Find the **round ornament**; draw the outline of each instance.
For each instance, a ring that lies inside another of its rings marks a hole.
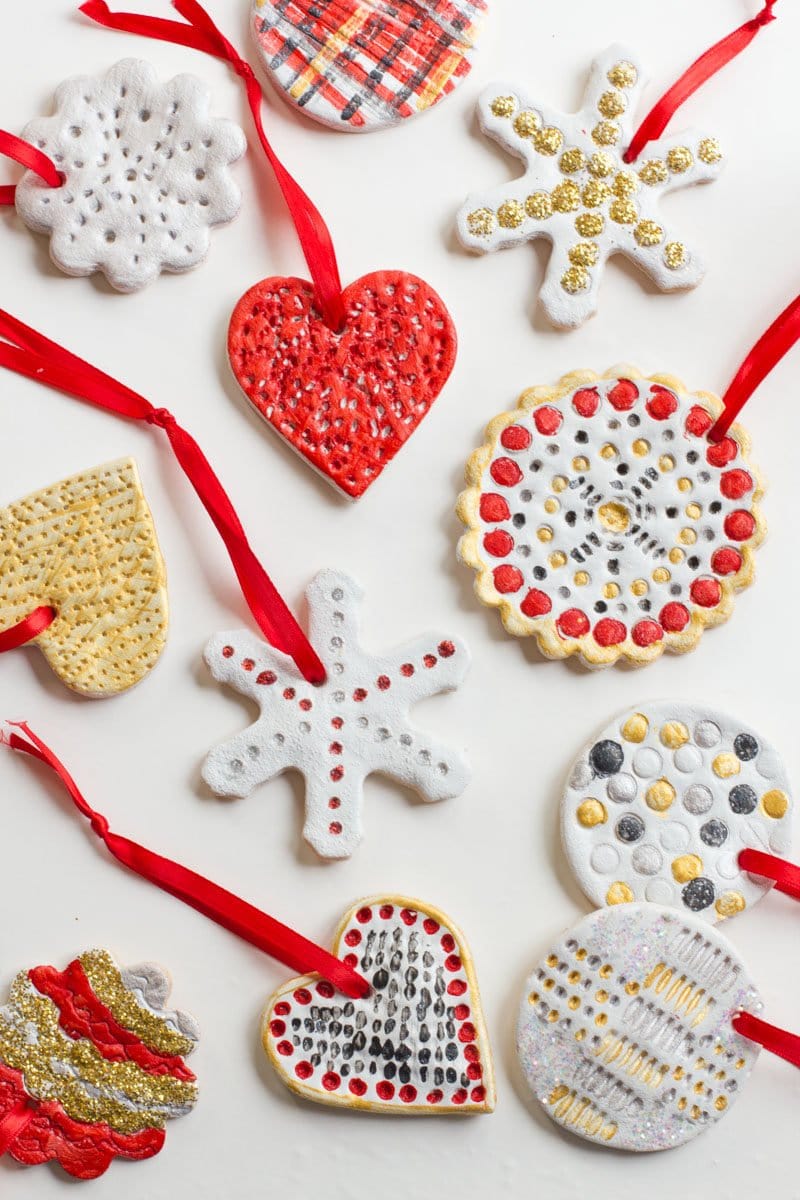
[[[523,393],[516,410],[499,415],[487,428],[485,444],[471,455],[457,511],[467,529],[458,546],[461,560],[476,571],[475,591],[485,605],[499,608],[506,630],[516,636],[535,636],[541,652],[552,659],[578,655],[590,667],[606,666],[621,658],[643,665],[667,650],[678,654],[695,648],[705,628],[725,621],[731,614],[736,593],[754,581],[753,552],[766,534],[759,506],[763,492],[758,473],[749,460],[750,437],[737,424],[717,443],[706,436],[722,406],[711,393],[691,393],[672,375],[644,377],[627,365],[600,376],[588,371],[569,373],[554,387],[537,387]]]
[[[759,1046],[733,1029],[732,1020],[739,1012],[754,1013],[762,1008],[760,997],[736,951],[726,939],[692,915],[650,904],[634,904],[596,911],[583,919],[553,947],[527,981],[518,1017],[517,1050],[529,1087],[549,1117],[568,1131],[597,1144],[633,1151],[654,1151],[679,1146],[713,1125],[731,1108],[758,1057]]]
[[[778,855],[787,854],[791,844],[792,802],[788,777],[780,756],[764,738],[745,723],[707,706],[675,701],[648,702],[619,716],[589,744],[574,763],[561,803],[562,839],[567,858],[585,894],[598,906],[649,900],[714,922],[734,915],[755,903],[774,885],[770,879],[749,874],[738,865],[740,851],[751,848]]]

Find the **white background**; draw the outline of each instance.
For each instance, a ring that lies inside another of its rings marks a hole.
[[[349,569],[366,587],[365,639],[377,649],[437,626],[465,637],[475,660],[462,691],[426,703],[417,720],[470,751],[475,777],[462,798],[425,807],[387,781],[367,784],[365,841],[352,860],[324,866],[301,841],[302,785],[293,775],[264,786],[246,800],[222,801],[206,793],[197,773],[206,750],[249,720],[243,701],[210,682],[200,655],[209,633],[249,621],[224,551],[157,431],[117,420],[8,374],[0,378],[3,425],[2,500],[10,500],[76,471],[128,453],[136,456],[169,569],[172,624],[167,651],[150,677],[129,695],[98,703],[72,697],[31,648],[0,662],[0,716],[27,718],[66,760],[92,803],[122,832],[189,864],[317,939],[327,939],[344,908],[367,892],[402,891],[440,905],[461,925],[472,945],[496,1059],[499,1104],[493,1116],[407,1120],[346,1114],[297,1101],[274,1077],[259,1047],[259,1016],[267,997],[289,972],[115,864],[84,827],[47,773],[9,752],[0,755],[2,834],[0,988],[23,966],[66,962],[84,947],[105,946],[127,963],[151,957],[171,969],[175,1003],[195,1013],[205,1034],[193,1061],[203,1093],[193,1116],[171,1123],[163,1153],[146,1164],[115,1163],[90,1194],[102,1198],[324,1196],[328,1200],[547,1195],[560,1197],[747,1195],[800,1196],[793,1170],[800,1074],[766,1053],[729,1117],[689,1146],[660,1156],[626,1156],[559,1133],[528,1096],[514,1060],[513,1029],[522,982],[556,934],[588,910],[561,858],[556,812],[563,775],[580,745],[618,709],[663,695],[703,700],[740,714],[782,749],[794,780],[800,773],[796,696],[798,379],[800,347],[764,383],[745,414],[766,480],[770,539],[758,555],[759,582],[739,598],[730,623],[706,634],[696,652],[644,668],[587,674],[511,640],[473,597],[471,572],[456,563],[454,503],[465,461],[492,415],[511,406],[524,386],[555,381],[566,370],[630,361],[646,372],[671,371],[693,388],[723,390],[749,346],[798,290],[796,56],[800,11],[788,2],[748,51],[690,101],[674,125],[693,123],[720,137],[729,162],[718,183],[671,197],[668,211],[686,240],[705,249],[710,272],[698,290],[685,295],[656,294],[636,271],[617,260],[607,269],[598,316],[577,333],[550,330],[535,302],[547,251],[539,244],[476,260],[456,247],[453,217],[467,191],[512,177],[520,166],[477,132],[472,111],[482,85],[502,77],[567,110],[577,107],[591,56],[615,40],[630,43],[651,71],[648,107],[695,55],[756,10],[756,0],[608,0],[494,0],[472,75],[440,108],[393,131],[359,137],[326,132],[269,95],[265,121],[277,148],[323,210],[332,228],[345,280],[384,266],[424,275],[451,307],[462,346],[454,374],[429,416],[379,482],[355,506],[337,498],[250,409],[228,373],[224,351],[228,314],[242,292],[265,275],[305,273],[299,250],[268,169],[255,149],[234,169],[245,194],[240,218],[212,235],[211,257],[192,274],[164,277],[134,297],[114,294],[101,281],[68,279],[49,264],[46,241],[29,233],[9,209],[0,218],[3,305],[177,414],[208,451],[268,569],[298,610],[306,582],[323,565]],[[255,146],[239,86],[225,66],[191,51],[101,30],[72,13],[68,0],[2,5],[0,125],[14,131],[48,108],[54,86],[71,73],[99,73],[126,54],[147,57],[164,76],[188,69],[211,83],[217,113],[241,120]],[[774,894],[728,929],[763,990],[768,1018],[800,1031],[799,909]],[[0,1162],[0,1189],[8,1198],[65,1196],[66,1178],[54,1167],[21,1168]],[[213,14],[232,40],[249,49],[245,0],[213,0]],[[165,15],[164,0],[142,0],[141,9]]]

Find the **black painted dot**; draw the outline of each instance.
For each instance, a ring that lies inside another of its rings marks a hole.
[[[637,841],[643,836],[645,828],[643,820],[637,815],[633,813],[626,813],[617,822],[615,829],[617,837],[623,842],[630,843]]]
[[[537,580],[543,580],[546,576],[547,572],[543,567],[539,566],[535,566],[532,573],[534,578]]]
[[[594,610],[598,613],[604,613],[608,610],[608,605],[603,601],[597,601],[594,606]]]
[[[619,575],[619,560],[614,558],[608,560],[607,564],[607,568],[610,574],[615,575]]]
[[[580,444],[586,444],[589,440],[587,432],[583,430],[578,430],[575,435],[575,441]]]
[[[627,463],[622,463],[617,466],[616,471],[620,476],[624,476],[628,474],[630,469]]]
[[[696,570],[700,565],[700,559],[696,556],[690,556],[687,561],[688,561],[688,565],[692,570]]]
[[[727,839],[729,830],[723,821],[716,819],[711,819],[704,824],[700,830],[700,836],[702,841],[707,845],[711,847],[720,847]]]
[[[542,465],[541,460],[533,459],[530,464],[530,469],[535,472],[537,472],[541,469]]]
[[[627,418],[627,422],[629,426],[634,427],[638,427],[640,423],[640,417],[636,414],[630,414]]]
[[[746,784],[740,784],[732,788],[729,794],[729,804],[732,811],[739,815],[745,815],[751,813],[756,809],[758,798],[756,793],[752,787]]]
[[[565,514],[565,518],[566,522],[569,526],[574,526],[577,518],[576,513],[571,510]]]
[[[696,451],[692,450],[687,453],[687,461],[691,464],[695,464],[698,460],[699,456]]]
[[[526,516],[522,513],[517,513],[513,515],[512,520],[513,524],[516,528],[520,528],[524,526],[526,522]]]
[[[742,761],[749,761],[756,757],[759,751],[759,745],[755,737],[746,733],[741,733],[734,739],[734,750],[738,758]]]
[[[624,754],[620,745],[612,740],[606,739],[595,744],[589,754],[590,761],[596,773],[601,776],[609,776],[618,772],[624,761]]]
[[[720,501],[714,501],[710,504],[709,509],[712,514],[718,514],[722,509],[722,505]]]
[[[696,912],[704,910],[714,902],[715,896],[714,884],[708,878],[700,876],[690,881],[682,890],[682,898],[685,905],[692,911]]]
[[[678,511],[677,507],[673,506],[668,506],[666,509],[666,515],[670,518],[674,518],[678,515]]]
[[[387,970],[382,968],[375,972],[372,982],[374,987],[378,990],[381,990],[387,986],[389,981],[389,974]]]

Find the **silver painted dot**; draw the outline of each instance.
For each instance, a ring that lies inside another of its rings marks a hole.
[[[610,778],[607,784],[607,793],[610,800],[617,803],[631,803],[637,795],[638,786],[634,777],[628,773],[622,772]]]
[[[721,732],[719,726],[714,722],[710,720],[702,720],[696,726],[694,732],[694,739],[698,745],[704,748],[711,748],[717,745],[721,739]]]
[[[303,734],[308,734],[311,730],[311,724],[306,721],[302,721],[299,726],[300,730]]]
[[[660,773],[662,762],[661,755],[655,749],[648,747],[643,747],[636,752],[633,758],[633,769],[636,775],[644,779],[656,777]]]
[[[588,762],[584,760],[575,765],[569,782],[571,787],[578,790],[582,790],[590,784],[594,778],[594,774]]]
[[[692,774],[701,768],[702,764],[702,756],[699,750],[694,746],[690,744],[686,744],[677,749],[674,754],[674,763],[677,770],[685,774]]]
[[[700,784],[692,784],[683,795],[683,804],[687,811],[695,815],[703,815],[712,808],[714,798],[712,792],[707,786]]]
[[[343,599],[344,594],[343,589],[337,587],[333,590],[331,594],[334,601],[338,603]]]
[[[755,764],[758,774],[767,779],[770,780],[783,775],[784,771],[784,767],[778,754],[771,748],[766,748],[761,750]]]
[[[637,873],[648,876],[656,875],[661,868],[663,861],[663,856],[656,846],[648,843],[635,848],[632,855],[632,865]]]
[[[602,843],[593,849],[590,860],[592,868],[597,872],[604,875],[612,873],[618,866],[620,859],[620,854],[616,847],[608,843]]]

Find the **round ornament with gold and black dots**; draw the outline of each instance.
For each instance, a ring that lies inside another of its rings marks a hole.
[[[561,805],[561,831],[566,854],[583,891],[598,907],[643,900],[691,912],[712,922],[727,918],[754,904],[772,885],[768,880],[744,872],[737,861],[741,850],[748,848],[785,856],[791,845],[792,799],[785,767],[776,750],[757,732],[735,718],[702,705],[665,701],[649,703],[619,716],[581,753],[571,770]]]

